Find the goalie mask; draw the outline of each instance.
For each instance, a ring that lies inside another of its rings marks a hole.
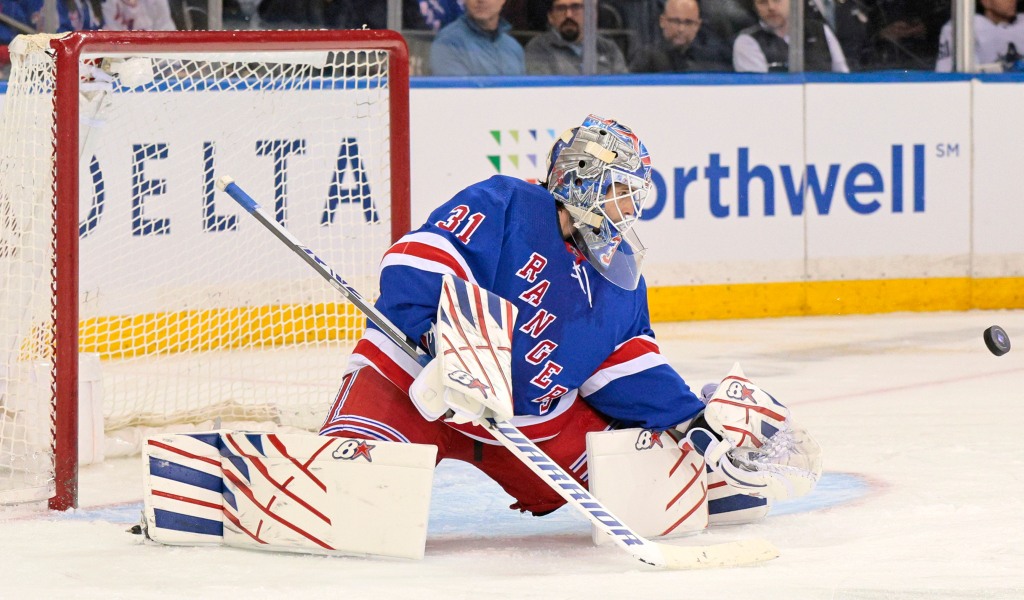
[[[629,290],[637,288],[644,255],[646,250],[632,229],[641,213],[651,185],[650,159],[646,148],[630,129],[614,121],[589,115],[580,126],[567,131],[556,141],[548,157],[546,187],[565,207],[572,219],[572,241],[597,271],[617,286]]]

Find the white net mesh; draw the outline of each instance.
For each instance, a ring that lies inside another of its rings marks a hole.
[[[162,427],[183,423],[259,421],[315,430],[332,398],[348,351],[361,332],[363,319],[343,298],[227,196],[214,190],[215,179],[228,174],[302,241],[369,298],[375,296],[377,262],[390,242],[391,186],[388,52],[375,50],[191,53],[186,48],[156,53],[131,48],[114,55],[83,54],[79,64],[79,352],[99,355],[104,424],[108,433],[128,427]],[[52,126],[54,73],[45,38],[39,36],[12,44],[12,68],[0,142],[0,501],[26,487],[26,478],[50,460],[51,277],[53,261]],[[47,488],[46,473],[28,487]]]
[[[30,38],[21,38],[11,45],[12,59],[17,65],[9,81],[0,130],[0,501],[18,501],[45,498],[53,491],[52,473],[50,404],[52,376],[45,364],[49,358],[53,327],[51,285],[54,262],[52,172],[53,133],[51,119],[54,78],[50,56],[29,44]]]

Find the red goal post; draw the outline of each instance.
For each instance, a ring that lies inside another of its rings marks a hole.
[[[369,297],[375,294],[377,262],[389,244],[409,230],[409,155],[408,52],[403,38],[393,31],[87,32],[17,39],[11,44],[12,70],[0,133],[0,295],[0,503],[35,501],[46,495],[50,508],[61,510],[77,506],[81,385],[80,356],[99,366],[88,396],[101,403],[105,430],[255,421],[308,429],[316,427],[340,378],[345,351],[361,332],[363,319],[345,306],[344,300],[212,190],[219,175],[231,174],[288,226],[303,230],[302,237]]]

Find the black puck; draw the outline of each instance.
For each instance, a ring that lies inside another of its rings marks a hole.
[[[988,348],[994,355],[999,356],[1004,355],[1010,351],[1011,347],[1009,338],[1005,331],[1000,326],[991,326],[984,331],[983,338],[985,343]]]

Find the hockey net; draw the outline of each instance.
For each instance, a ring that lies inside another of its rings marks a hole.
[[[111,455],[152,430],[254,423],[316,430],[333,398],[349,350],[363,329],[363,318],[335,291],[213,185],[219,176],[229,175],[368,298],[375,296],[378,260],[391,242],[408,229],[408,58],[399,35],[380,31],[284,31],[276,32],[100,32],[18,37],[11,45],[12,70],[0,128],[0,504],[48,500],[54,509],[76,505],[79,425],[100,411],[107,441],[92,455]]]

